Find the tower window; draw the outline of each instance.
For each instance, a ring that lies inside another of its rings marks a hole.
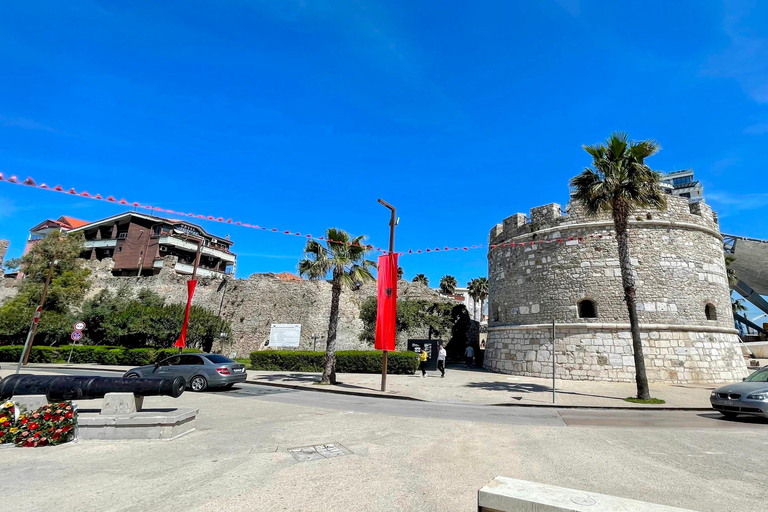
[[[709,303],[705,305],[705,315],[707,320],[717,320],[717,312],[716,308],[713,304]]]
[[[595,301],[590,300],[586,299],[578,302],[578,314],[579,318],[597,318],[596,305]]]

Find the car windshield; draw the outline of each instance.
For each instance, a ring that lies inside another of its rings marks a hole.
[[[207,355],[203,357],[207,358],[210,361],[215,364],[230,363],[235,362],[230,359],[226,357],[219,355]]]
[[[745,379],[745,382],[768,382],[768,369],[764,369],[755,372],[751,375]]]

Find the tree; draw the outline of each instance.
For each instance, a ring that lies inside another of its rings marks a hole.
[[[83,266],[83,261],[79,259],[84,243],[84,236],[80,233],[65,236],[60,233],[52,233],[36,243],[22,259],[20,267],[25,275],[17,295],[0,307],[0,344],[23,343],[36,308],[40,301],[45,281],[52,261],[56,261],[36,336],[37,340],[49,345],[57,342],[69,334],[74,320],[73,310],[81,304],[86,291],[90,285],[89,279],[90,271]]]
[[[482,321],[483,315],[484,301],[488,295],[488,281],[486,277],[480,277],[470,280],[467,285],[470,297],[472,297],[474,302],[480,301],[480,321]]]
[[[398,266],[397,273],[397,278],[398,280],[402,280],[403,279],[404,271],[402,267]]]
[[[456,278],[450,275],[446,275],[441,278],[439,287],[441,292],[446,295],[450,295],[454,294],[457,284]]]
[[[472,317],[475,318],[476,316],[476,311],[477,301],[479,300],[479,296],[477,290],[477,278],[470,280],[467,284],[468,295],[472,298],[473,302],[473,306]]]
[[[331,274],[332,297],[327,340],[325,368],[321,380],[323,384],[336,384],[335,364],[336,341],[340,298],[343,286],[353,290],[366,282],[375,281],[370,269],[376,268],[375,262],[364,259],[370,248],[364,244],[365,236],[361,235],[350,240],[350,235],[339,228],[328,228],[325,238],[326,246],[315,240],[308,240],[304,250],[304,259],[300,260],[298,267],[299,274],[313,280],[326,279]]]
[[[737,300],[732,300],[732,311],[734,315],[738,314],[743,316],[748,310],[748,308],[744,305],[743,300],[739,299],[735,299]]]
[[[418,274],[413,278],[412,282],[416,283],[420,283],[424,285],[424,286],[428,286],[429,282],[428,277],[424,274]]]
[[[397,301],[396,326],[396,332],[399,334],[426,328],[428,338],[441,337],[447,334],[451,331],[453,323],[451,316],[452,304],[447,302],[436,302],[425,300],[404,299]],[[377,315],[377,297],[370,297],[361,305],[360,318],[363,322],[363,331],[360,335],[361,340],[374,344]]]
[[[7,271],[12,272],[19,270],[22,264],[22,258],[14,258],[12,259],[6,260],[3,264]]]
[[[615,132],[603,144],[585,145],[584,149],[593,159],[592,168],[588,168],[570,181],[575,190],[573,197],[584,205],[587,214],[596,215],[600,212],[611,212],[616,235],[624,296],[629,316],[636,372],[637,398],[648,401],[650,397],[636,306],[636,288],[630,256],[628,222],[630,216],[636,208],[655,208],[661,210],[666,207],[666,199],[659,186],[659,173],[652,170],[645,164],[645,159],[657,153],[660,147],[654,140],[647,140],[638,142],[630,141],[625,133]]]

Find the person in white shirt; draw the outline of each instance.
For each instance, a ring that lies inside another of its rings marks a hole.
[[[438,369],[441,373],[441,378],[445,378],[445,369],[446,357],[447,353],[441,342],[439,344],[439,348],[437,364]]]
[[[473,347],[469,344],[468,344],[465,350],[465,356],[466,364],[467,368],[472,368],[473,364],[474,356],[474,351]]]

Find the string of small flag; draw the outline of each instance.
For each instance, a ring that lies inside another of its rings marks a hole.
[[[132,202],[122,198],[118,200],[112,195],[104,196],[100,194],[92,194],[86,191],[78,191],[74,188],[66,189],[60,185],[50,187],[44,183],[38,184],[30,177],[22,181],[15,176],[6,177],[0,172],[0,182],[31,187],[36,189],[62,193],[68,195],[116,204],[185,217],[222,223],[308,239],[337,244],[344,244],[386,254],[387,250],[367,244],[361,244],[330,239],[323,236],[316,237],[310,234],[303,234],[297,231],[270,228],[218,216],[206,215],[189,212],[183,212],[161,207]],[[583,237],[576,237],[541,239],[535,241],[513,242],[508,242],[497,244],[480,244],[468,246],[452,247],[447,246],[421,249],[409,249],[405,251],[398,251],[397,255],[428,254],[442,252],[460,252],[481,249],[487,249],[492,250],[507,247],[531,247],[541,244],[551,244],[560,243],[564,244],[581,243],[586,239],[598,239],[607,238],[608,235],[597,234]]]

